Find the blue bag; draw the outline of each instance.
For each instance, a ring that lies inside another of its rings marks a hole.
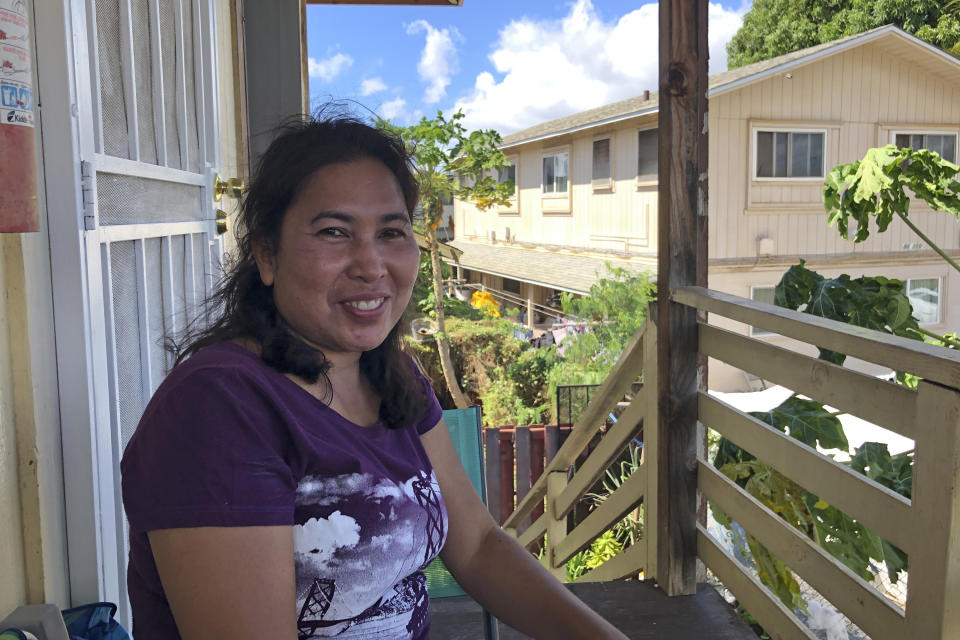
[[[114,618],[117,608],[115,604],[108,602],[100,602],[80,606],[65,610],[62,613],[65,625],[71,640],[132,640],[127,632]]]

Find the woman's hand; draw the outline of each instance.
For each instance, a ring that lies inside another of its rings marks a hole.
[[[448,512],[449,533],[441,555],[448,569],[466,591],[500,620],[537,639],[627,640],[626,636],[579,600],[537,562],[532,555],[498,527],[474,489],[460,462],[445,423],[441,423],[420,437],[434,468]]]
[[[158,530],[149,532],[148,536],[164,590],[183,640],[209,640],[213,638],[227,638],[235,640],[268,638],[282,640],[295,640],[297,636],[292,526],[253,526],[249,527],[210,527]]]

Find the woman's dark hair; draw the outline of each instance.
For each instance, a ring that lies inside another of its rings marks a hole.
[[[401,188],[410,216],[419,200],[419,191],[408,154],[401,139],[350,116],[320,114],[316,116],[301,116],[284,124],[260,160],[240,205],[235,254],[226,266],[223,281],[205,304],[207,322],[198,322],[177,340],[168,340],[168,346],[176,355],[176,365],[205,346],[237,338],[252,339],[260,345],[262,360],[281,373],[291,373],[311,383],[324,378],[330,398],[333,392],[327,374],[330,364],[323,354],[287,330],[275,306],[272,288],[262,283],[254,256],[254,246],[261,242],[276,251],[285,214],[308,177],[324,166],[370,158],[379,160],[392,172]],[[409,357],[402,353],[400,336],[405,323],[401,321],[393,328],[380,346],[361,355],[361,371],[381,396],[380,418],[391,428],[406,426],[419,419],[426,405],[423,386]]]

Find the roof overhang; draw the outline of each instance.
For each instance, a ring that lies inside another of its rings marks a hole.
[[[655,114],[659,111],[658,107],[654,106],[643,109],[596,121],[545,134],[528,138],[500,146],[503,151],[515,147],[539,141],[576,133],[586,130],[606,126],[623,121],[651,114]]]
[[[787,59],[781,63],[770,66],[764,65],[765,61],[756,64],[763,66],[762,70],[746,75],[735,75],[728,82],[724,79],[734,71],[712,75],[707,97],[711,97],[737,90],[866,44],[884,41],[918,68],[942,75],[946,80],[960,84],[960,59],[892,25],[887,25],[853,36],[846,37],[834,42],[813,46],[808,54],[795,56],[797,52],[780,56]],[[504,150],[606,126],[618,122],[658,113],[659,105],[649,107],[521,139],[502,146]]]
[[[460,241],[454,241],[457,248],[463,251],[458,265],[466,269],[540,286],[582,295],[589,295],[590,287],[607,274],[606,265],[611,264],[638,272],[644,271],[653,272],[656,267],[656,258],[651,258],[648,263],[624,260],[619,258],[583,255],[566,252],[503,246]]]
[[[921,52],[931,55],[936,62],[947,65],[943,70],[951,70],[950,76],[955,81],[960,81],[960,59],[892,25],[887,25],[846,39],[833,45],[811,53],[730,82],[712,86],[708,91],[708,97],[723,94],[764,80],[860,46],[883,39],[896,39],[913,50],[918,57]]]
[[[460,257],[463,253],[462,250],[442,242],[438,242],[440,256],[444,259],[455,263],[459,263]],[[425,235],[418,232],[413,232],[418,246],[421,250],[428,251],[430,247],[429,238]]]

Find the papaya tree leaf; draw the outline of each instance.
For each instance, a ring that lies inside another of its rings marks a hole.
[[[788,434],[792,437],[812,447],[819,446],[824,449],[837,449],[848,451],[849,445],[839,419],[821,404],[812,400],[793,395],[777,407],[767,412],[752,412],[751,415]]]

